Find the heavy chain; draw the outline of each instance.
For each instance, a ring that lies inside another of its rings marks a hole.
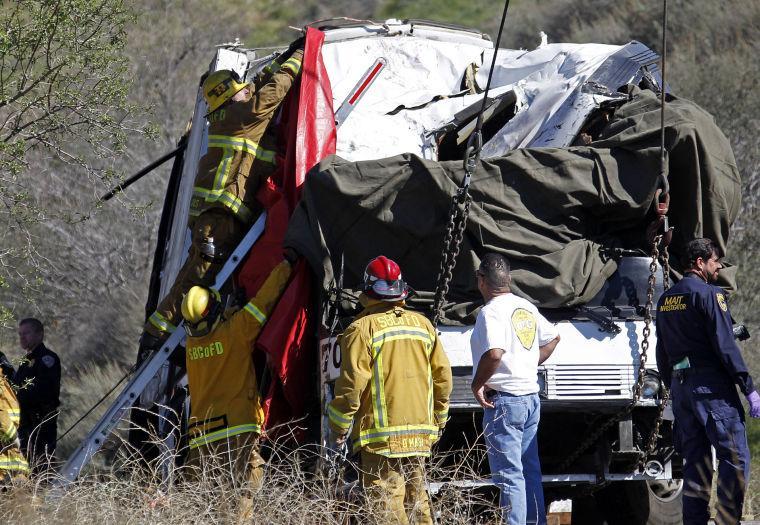
[[[469,212],[471,198],[468,191],[460,192],[453,197],[449,214],[449,221],[444,242],[444,249],[442,254],[434,299],[432,324],[436,327],[441,317],[444,301],[449,289],[449,284],[453,276],[453,272],[460,249]]]
[[[647,460],[655,451],[659,437],[659,433],[663,418],[664,412],[669,400],[670,393],[667,387],[663,383],[662,388],[662,395],[658,410],[658,414],[655,420],[653,429],[646,448],[639,461],[639,467],[643,470]],[[670,276],[669,253],[667,244],[664,244],[662,252],[662,270],[664,291],[667,291],[670,286]]]
[[[463,163],[465,175],[461,186],[452,198],[449,214],[449,220],[444,241],[444,248],[442,252],[433,305],[431,322],[435,328],[441,318],[445,298],[448,293],[449,286],[460,250],[468,218],[471,201],[469,190],[470,182],[479,156],[482,143],[482,138],[478,130],[470,138]]]
[[[658,248],[663,236],[658,234],[654,239],[652,245],[651,259],[649,267],[650,271],[648,279],[647,298],[644,315],[644,327],[642,331],[643,338],[641,344],[641,353],[637,381],[633,393],[633,403],[637,402],[640,398],[646,370],[646,363],[648,358],[649,342],[649,338],[651,334],[652,315],[652,311],[656,281],[656,275],[660,253]]]
[[[660,253],[658,248],[663,236],[659,235],[653,240],[647,292],[647,300],[644,315],[645,325],[642,332],[641,354],[636,383],[633,390],[631,403],[598,427],[582,441],[576,449],[559,467],[560,472],[565,471],[612,426],[631,415],[640,398],[646,371],[645,366],[647,362],[652,319],[651,311],[653,306],[656,281],[657,264]],[[652,445],[652,440],[656,444],[663,408],[665,404],[664,399],[660,411],[660,416],[655,426],[655,430],[649,440],[649,446],[646,453],[642,454],[639,464],[643,463],[654,448],[649,449]]]

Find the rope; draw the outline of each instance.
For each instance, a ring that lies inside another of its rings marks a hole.
[[[448,291],[453,274],[467,222],[471,200],[469,193],[469,188],[473,172],[479,159],[482,145],[482,134],[483,116],[486,106],[497,55],[502,36],[509,5],[509,0],[505,0],[504,8],[498,33],[486,86],[484,92],[483,100],[478,114],[475,128],[468,140],[463,163],[465,175],[461,186],[452,198],[449,214],[449,220],[444,241],[444,249],[442,253],[433,306],[431,319],[433,326],[437,326],[442,314],[443,303]]]
[[[509,5],[509,0],[506,0],[501,20],[491,65],[484,94],[483,100],[480,111],[479,110],[475,131],[474,133],[480,134],[483,122],[483,115],[486,107],[488,92],[489,92],[493,73],[495,66],[496,58],[501,40],[503,30]]]
[[[56,441],[59,442],[75,428],[80,423],[85,419],[101,404],[130,376],[136,368],[135,365],[128,370],[120,380],[87,411],[62,434],[58,437]]]
[[[667,41],[666,37],[667,33],[667,0],[663,0],[662,27],[662,48],[661,71],[661,79],[662,83],[661,90],[661,110],[660,114],[661,120],[661,126],[660,175],[660,183],[663,191],[660,198],[664,199],[669,192],[669,182],[665,172],[666,165],[665,150],[665,103],[666,81],[666,61],[667,49],[666,47]]]

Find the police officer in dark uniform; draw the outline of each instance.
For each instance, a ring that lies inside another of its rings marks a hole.
[[[20,320],[18,330],[20,347],[27,352],[13,378],[13,383],[16,389],[21,412],[20,424],[18,432],[22,450],[25,454],[30,465],[38,472],[45,469],[55,450],[57,437],[57,418],[59,403],[61,368],[59,357],[43,344],[44,326],[39,320],[32,318]]]
[[[684,459],[683,521],[685,525],[707,524],[713,471],[711,445],[719,462],[718,474],[716,525],[739,524],[749,473],[750,460],[744,421],[744,411],[736,388],[736,384],[749,400],[751,417],[760,417],[760,399],[733,335],[732,323],[724,290],[714,284],[722,265],[719,261],[719,249],[712,240],[703,238],[691,241],[687,246],[688,267],[683,278],[661,296],[657,308],[657,365],[665,385],[670,388],[676,429],[676,443]]]

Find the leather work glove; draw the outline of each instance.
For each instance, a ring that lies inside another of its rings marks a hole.
[[[347,432],[340,434],[336,432],[330,427],[328,439],[330,444],[335,444],[339,446],[343,445],[346,441],[348,434]]]
[[[760,395],[756,390],[747,395],[747,399],[749,403],[750,407],[749,413],[752,418],[760,418]]]
[[[140,338],[139,345],[137,363],[138,366],[150,356],[161,348],[168,337],[169,336],[161,337],[156,337],[144,331]]]

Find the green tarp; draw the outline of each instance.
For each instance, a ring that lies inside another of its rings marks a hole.
[[[505,254],[512,264],[513,290],[546,309],[580,305],[592,298],[616,268],[616,248],[647,249],[644,233],[653,216],[653,202],[660,165],[660,103],[653,92],[632,88],[630,100],[619,107],[597,141],[586,147],[522,149],[478,163],[471,183],[472,207],[448,297],[446,321],[469,323],[480,299],[474,275],[481,255],[490,250]],[[349,162],[337,157],[327,158],[308,174],[300,203],[291,220],[286,242],[307,258],[325,291],[333,287],[342,268],[343,288],[359,288],[367,261],[381,253],[399,262],[407,282],[418,291],[418,301],[427,301],[435,288],[451,198],[464,178],[462,162],[433,162],[409,154],[371,161]],[[671,196],[670,222],[676,229],[671,251],[676,263],[686,241],[699,236],[712,237],[725,250],[730,225],[738,213],[740,202],[740,178],[730,145],[709,114],[688,100],[670,98],[666,106],[666,145]],[[723,272],[727,287],[733,287],[733,272]]]

